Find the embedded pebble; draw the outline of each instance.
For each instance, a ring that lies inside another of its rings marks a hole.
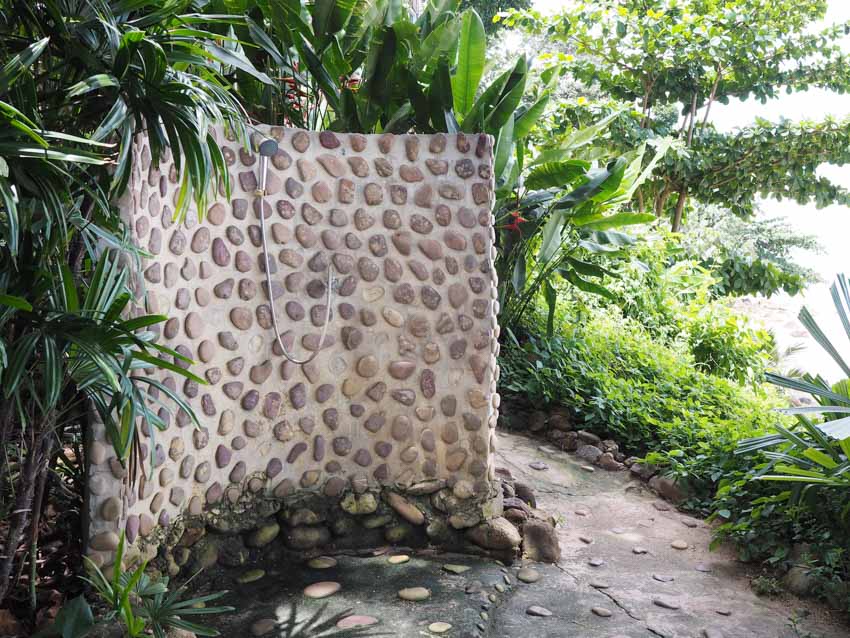
[[[591,610],[593,614],[598,616],[607,618],[612,616],[612,611],[606,608],[600,607],[593,607]]]
[[[448,572],[455,574],[461,574],[469,570],[470,568],[469,566],[454,564],[443,564],[442,569]]]
[[[452,628],[451,624],[444,622],[434,622],[428,625],[428,630],[433,633],[440,634],[446,633]]]
[[[264,577],[266,573],[265,570],[259,569],[253,569],[245,572],[235,579],[241,584],[245,584],[257,581]]]
[[[590,581],[589,584],[592,587],[596,589],[608,589],[611,585],[605,581]]]
[[[430,599],[431,593],[427,588],[421,587],[412,587],[410,588],[405,588],[398,591],[398,597],[403,600],[413,602],[418,602]]]
[[[552,612],[544,607],[533,605],[527,608],[526,613],[528,615],[536,617],[548,617],[552,616]]]
[[[595,557],[588,560],[588,565],[589,565],[593,567],[599,567],[605,564],[605,562],[602,558]]]
[[[643,555],[648,553],[648,551],[645,547],[637,546],[632,549],[633,553],[637,555]]]
[[[661,574],[653,574],[652,577],[655,581],[666,583],[674,581],[674,577],[669,575]]]
[[[334,567],[339,563],[335,558],[328,556],[319,556],[309,560],[307,564],[309,568],[318,569],[326,569]]]
[[[312,584],[305,588],[303,592],[308,598],[319,599],[330,596],[338,592],[341,588],[340,583],[332,581],[323,581]]]
[[[535,570],[531,568],[521,568],[517,573],[517,579],[523,582],[528,583],[534,583],[538,581],[541,577],[540,573]]]
[[[595,541],[592,538],[587,536],[582,535],[578,537],[580,541],[581,541],[586,544],[591,544]]]
[[[364,615],[351,615],[343,618],[336,623],[336,627],[340,629],[349,629],[374,625],[378,623],[378,619],[372,616]]]
[[[659,607],[671,610],[677,610],[681,608],[676,602],[666,598],[662,597],[653,598],[653,604]]]
[[[683,550],[688,549],[689,545],[686,541],[680,539],[676,539],[671,543],[671,547],[678,550]]]
[[[538,461],[533,461],[535,462],[529,463],[529,467],[535,470],[540,471],[548,470],[549,466],[545,463]]]
[[[390,556],[387,560],[388,563],[393,564],[402,564],[408,562],[411,558],[407,555],[402,554]]]

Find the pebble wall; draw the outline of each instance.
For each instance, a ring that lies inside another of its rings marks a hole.
[[[451,507],[442,509],[454,528],[463,529],[501,512],[494,500],[493,448],[499,398],[496,392],[498,337],[492,190],[492,138],[484,135],[357,135],[263,127],[257,132],[275,138],[281,146],[271,161],[265,209],[273,281],[271,293],[281,322],[282,340],[297,358],[321,350],[311,363],[300,366],[285,360],[275,340],[262,261],[257,184],[259,158],[221,130],[214,131],[230,173],[232,192],[210,201],[202,221],[191,207],[185,223],[172,220],[179,187],[176,169],[168,156],[155,166],[145,139],[136,140],[134,173],[121,207],[137,244],[152,255],[143,264],[136,288],[147,312],[170,316],[161,327],[161,342],[195,361],[192,370],[208,382],[204,386],[167,371],[149,372],[166,386],[183,394],[202,424],[197,428],[183,410],[172,413],[152,404],[169,423],[167,430],[152,432],[142,425],[146,472],[131,488],[98,423],[89,447],[89,555],[97,565],[110,563],[122,529],[131,545],[157,545],[176,521],[203,517],[254,500],[283,500],[304,493],[337,501],[366,490],[391,490],[389,504],[406,519],[404,493],[427,494],[424,484],[447,490],[465,513],[451,521]],[[320,343],[329,266],[337,278],[326,339]]]

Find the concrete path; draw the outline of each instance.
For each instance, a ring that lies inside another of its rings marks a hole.
[[[348,609],[377,623],[349,635],[378,635],[408,637],[445,635],[456,638],[653,638],[841,638],[850,633],[816,605],[808,605],[794,598],[762,599],[751,593],[747,568],[726,551],[709,552],[710,530],[704,523],[678,513],[625,473],[587,472],[575,458],[530,438],[501,434],[497,465],[509,469],[516,479],[534,486],[539,506],[557,517],[563,556],[560,565],[530,565],[531,570],[518,571],[525,565],[504,566],[484,559],[427,552],[411,553],[408,562],[392,564],[403,551],[382,549],[367,555],[337,555],[336,565],[326,569],[269,565],[263,578],[243,585],[233,580],[239,573],[224,575],[212,586],[233,589],[225,601],[239,610],[215,621],[223,636],[302,636],[284,629],[292,611],[303,621],[318,613],[321,620]],[[323,599],[310,599],[301,592],[309,585],[325,581],[341,584],[339,591]],[[419,587],[427,589],[431,595],[420,603],[400,600],[398,590]],[[808,615],[794,629],[789,619],[803,610]],[[528,464],[542,460],[548,469],[534,470]],[[322,637],[330,633],[303,634]]]

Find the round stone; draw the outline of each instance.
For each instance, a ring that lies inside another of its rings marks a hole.
[[[517,573],[517,578],[521,581],[527,583],[533,583],[538,581],[541,577],[539,573],[535,570],[531,568],[521,568]]]
[[[328,597],[338,592],[341,588],[340,583],[332,581],[321,581],[308,586],[302,591],[307,598],[320,599]]]
[[[252,569],[243,573],[236,579],[238,583],[243,584],[254,582],[263,578],[266,574],[265,570],[261,569]]]
[[[408,562],[411,558],[407,555],[402,554],[390,556],[387,560],[388,563],[393,564],[402,564]]]
[[[277,620],[273,618],[267,618],[255,621],[251,626],[251,632],[254,637],[259,637],[272,632],[277,626]]]
[[[334,558],[329,556],[319,556],[308,560],[307,566],[313,569],[327,569],[335,567],[339,562]]]
[[[367,378],[373,377],[378,371],[378,363],[377,358],[371,355],[367,355],[360,359],[357,364],[357,371],[360,376]]]
[[[431,593],[429,589],[422,587],[411,587],[409,588],[405,588],[398,591],[398,597],[403,600],[413,602],[418,602],[430,599]]]
[[[340,629],[350,629],[374,625],[378,623],[378,619],[372,616],[364,615],[350,615],[341,619],[336,623],[336,627]]]
[[[444,622],[433,622],[428,626],[428,630],[433,633],[438,634],[442,634],[447,632],[453,628],[451,624]]]
[[[672,610],[676,610],[680,609],[680,605],[674,601],[670,599],[662,597],[654,597],[653,600],[653,604],[659,607],[666,609]]]
[[[686,550],[689,546],[687,542],[678,538],[671,543],[671,547],[678,550]]]
[[[593,614],[598,616],[607,618],[612,616],[611,610],[601,607],[593,607],[591,610]]]

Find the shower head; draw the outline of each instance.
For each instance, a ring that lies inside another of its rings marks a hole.
[[[278,143],[273,139],[265,139],[259,146],[259,154],[263,157],[273,157],[278,150]]]
[[[266,188],[268,173],[268,166],[269,158],[274,156],[278,150],[278,143],[273,139],[265,139],[260,145],[258,149],[260,156],[258,183],[260,191],[264,192]]]

